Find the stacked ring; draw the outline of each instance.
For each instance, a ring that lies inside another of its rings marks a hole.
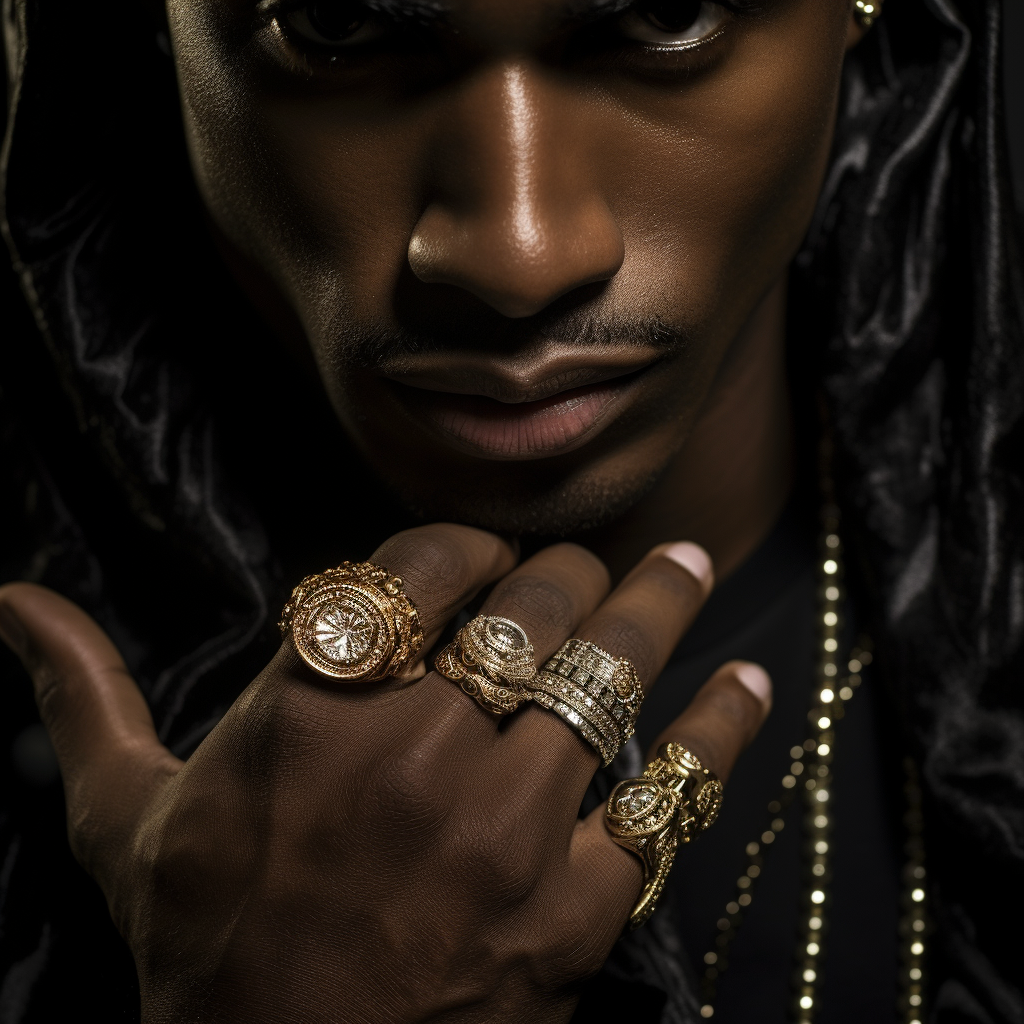
[[[423,636],[416,608],[405,594],[402,579],[371,563],[344,562],[340,566],[305,578],[294,589],[283,610],[279,626],[283,637],[291,633],[297,651],[308,665],[322,675],[346,681],[376,681],[399,674],[409,665],[422,646]]]
[[[644,884],[641,895],[630,915],[630,928],[638,928],[650,918],[663,891],[678,848],[713,823],[720,809],[723,789],[720,780],[683,746],[674,742],[660,746],[656,759],[650,763],[641,778],[626,780],[618,784],[610,795],[605,815],[606,825],[614,842],[638,856],[643,866]]]
[[[637,673],[628,659],[615,657],[591,642],[574,638],[569,640],[549,659],[528,684],[528,689],[533,700],[559,715],[597,751],[604,764],[608,765],[633,734],[644,694]]]
[[[496,616],[479,616],[459,630],[454,639],[435,658],[435,668],[443,676],[457,683],[486,710],[499,716],[512,713],[529,695],[523,686],[536,674],[533,647],[523,629],[511,620]]]

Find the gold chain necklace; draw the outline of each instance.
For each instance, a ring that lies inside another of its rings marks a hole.
[[[728,967],[728,954],[763,868],[765,855],[785,825],[784,814],[798,793],[802,796],[805,858],[799,936],[796,947],[793,1017],[796,1024],[812,1024],[820,1007],[821,963],[829,903],[832,764],[835,740],[835,725],[861,682],[861,670],[872,662],[870,646],[866,640],[849,651],[845,674],[840,674],[839,646],[841,633],[842,571],[838,508],[828,504],[823,513],[823,537],[818,561],[820,634],[814,690],[808,718],[812,731],[802,745],[790,748],[790,770],[782,779],[780,796],[768,803],[768,822],[759,837],[746,845],[746,868],[737,880],[734,894],[717,923],[718,936],[704,957],[701,1016],[711,1019],[719,979]],[[913,761],[905,759],[906,837],[899,927],[898,1012],[902,1024],[922,1024],[923,966],[927,922],[920,791]]]

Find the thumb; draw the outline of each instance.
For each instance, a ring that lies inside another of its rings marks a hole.
[[[0,587],[0,636],[17,654],[32,677],[37,705],[55,749],[64,783],[71,839],[76,855],[90,868],[97,843],[129,831],[158,784],[177,773],[182,763],[159,742],[147,704],[114,644],[96,622],[77,606],[47,588],[25,583],[15,583]]]

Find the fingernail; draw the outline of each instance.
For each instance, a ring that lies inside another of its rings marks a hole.
[[[0,602],[0,637],[14,653],[23,659],[26,643],[26,635],[23,625],[6,604]]]
[[[769,705],[771,700],[772,686],[768,673],[760,666],[754,663],[745,663],[735,668],[735,674],[739,681],[764,705]]]
[[[710,556],[701,546],[691,542],[680,542],[671,545],[664,550],[663,555],[680,565],[694,576],[702,585],[705,592],[709,592],[713,583],[713,568]]]

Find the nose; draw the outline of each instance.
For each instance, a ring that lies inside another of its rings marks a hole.
[[[556,85],[544,81],[522,64],[510,63],[479,73],[453,101],[454,110],[440,131],[429,202],[415,228],[409,245],[408,259],[415,276],[427,283],[445,283],[468,291],[507,317],[529,317],[576,288],[612,279],[625,258],[622,235],[612,213],[594,185],[587,146],[574,119],[570,101],[555,94]]]

